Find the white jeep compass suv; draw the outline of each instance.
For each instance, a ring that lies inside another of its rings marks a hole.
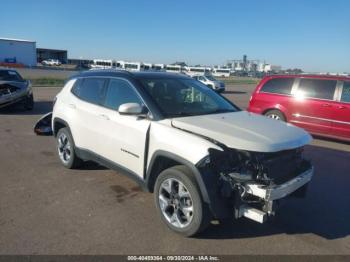
[[[205,229],[213,218],[219,220],[226,218],[236,219],[243,217],[262,223],[275,212],[275,202],[288,195],[303,196],[313,173],[313,167],[302,156],[303,146],[311,140],[309,134],[295,126],[243,111],[202,83],[184,75],[157,72],[95,71],[85,72],[70,79],[56,98],[52,115],[52,131],[57,140],[57,151],[62,164],[68,168],[77,168],[88,160],[93,160],[109,168],[121,171],[137,181],[146,190],[154,193],[155,203],[163,222],[171,229],[186,236],[191,236]]]

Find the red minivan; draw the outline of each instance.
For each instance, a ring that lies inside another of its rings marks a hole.
[[[274,75],[263,78],[254,91],[250,99],[248,111],[266,116],[278,120],[286,121],[303,128],[312,134],[350,141],[350,77],[342,76],[316,75]]]

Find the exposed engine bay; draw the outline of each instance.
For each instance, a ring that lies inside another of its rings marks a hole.
[[[306,191],[306,184],[310,181],[312,174],[312,168],[310,162],[304,159],[302,155],[303,151],[302,147],[283,151],[270,153],[252,152],[223,147],[223,151],[212,149],[209,150],[209,157],[200,164],[218,175],[217,182],[217,194],[219,198],[225,199],[234,210],[234,217],[237,218],[244,216],[259,222],[264,222],[269,215],[274,215],[276,200],[290,194],[294,196],[303,197]],[[308,171],[310,171],[304,179],[298,177]]]
[[[11,94],[17,92],[17,91],[21,89],[20,88],[16,86],[8,84],[0,84],[0,96],[10,95]]]

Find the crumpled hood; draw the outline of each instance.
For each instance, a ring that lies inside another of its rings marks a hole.
[[[172,119],[172,126],[181,129],[213,139],[231,148],[259,152],[275,152],[299,147],[311,142],[311,136],[302,129],[286,123],[255,114],[244,111],[219,114],[177,118]]]

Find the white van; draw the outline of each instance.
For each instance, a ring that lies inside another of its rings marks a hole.
[[[152,70],[152,66],[154,66],[150,63],[142,63],[141,66],[141,70],[147,71],[148,70]]]
[[[160,71],[164,70],[165,66],[164,64],[153,64],[152,67],[153,70],[157,70]]]
[[[184,71],[186,74],[192,77],[196,75],[205,75],[210,73],[211,72],[211,68],[209,67],[195,67],[187,66]]]
[[[124,62],[124,69],[130,71],[140,71],[141,69],[141,63],[139,62]]]
[[[106,69],[113,68],[113,61],[111,60],[96,59],[95,58],[91,64],[90,63],[90,68],[95,69]]]
[[[213,76],[220,77],[229,77],[231,72],[231,69],[225,68],[213,68],[212,73]]]
[[[168,72],[177,73],[181,73],[183,71],[183,67],[180,65],[166,65],[165,69],[167,73]]]

